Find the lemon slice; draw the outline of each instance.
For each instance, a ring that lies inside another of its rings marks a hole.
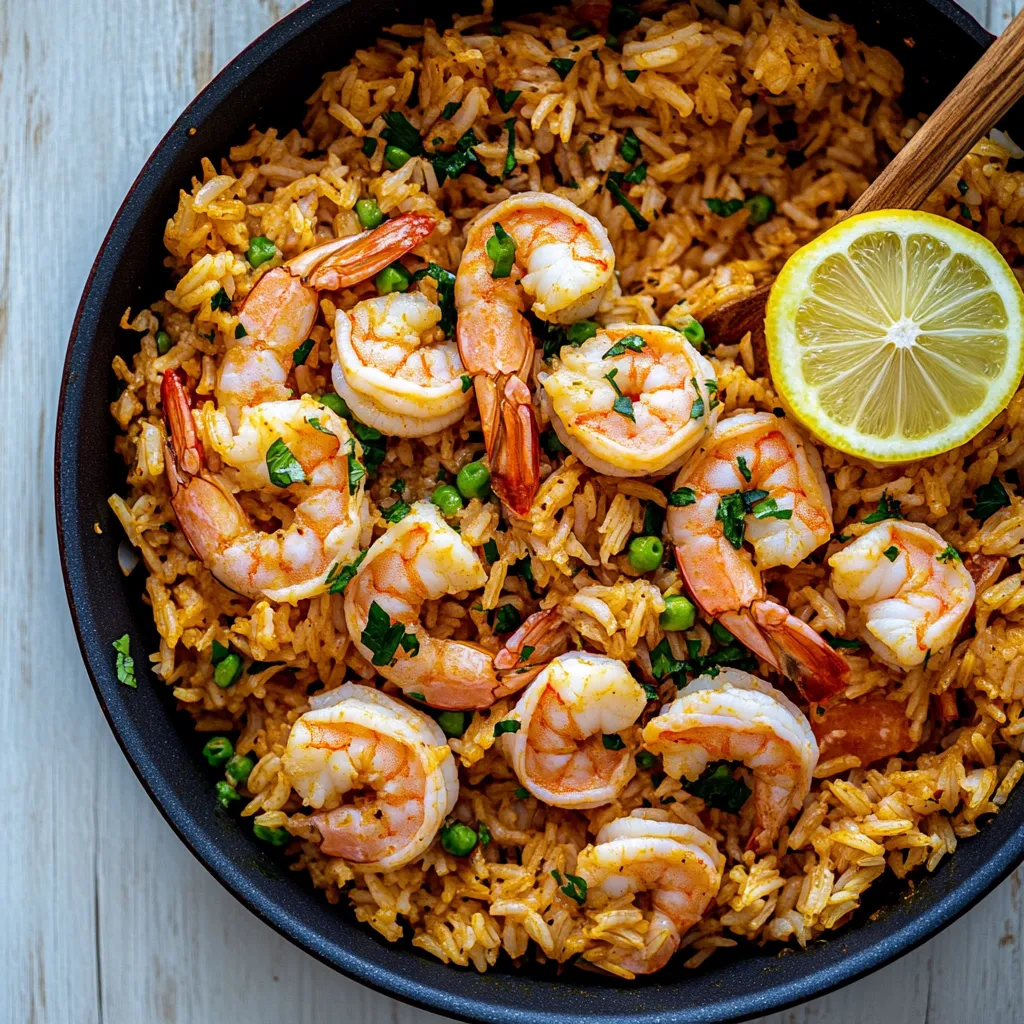
[[[767,307],[766,334],[772,378],[781,399],[808,429],[831,447],[879,463],[904,462],[943,452],[972,438],[1006,406],[1018,386],[1024,369],[1024,296],[1010,268],[993,244],[981,235],[943,217],[916,211],[890,210],[860,215],[842,221],[796,252],[785,265],[772,290]]]

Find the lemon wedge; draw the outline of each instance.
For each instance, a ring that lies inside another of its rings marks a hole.
[[[946,451],[971,439],[1007,405],[1019,384],[1024,366],[1024,295],[1008,265],[993,244],[979,234],[945,218],[917,211],[889,210],[854,216],[835,225],[790,257],[772,289],[766,312],[766,336],[773,383],[784,403],[815,436],[836,449],[878,463],[905,462]]]

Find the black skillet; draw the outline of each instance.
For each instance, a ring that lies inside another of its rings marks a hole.
[[[140,598],[140,571],[125,581],[116,563],[121,530],[105,499],[124,487],[124,465],[113,449],[115,425],[108,411],[114,380],[109,366],[116,352],[127,357],[135,336],[117,328],[124,308],[140,309],[166,288],[161,239],[164,223],[204,155],[218,156],[246,137],[249,125],[295,125],[322,71],[340,66],[354,47],[371,44],[379,27],[431,17],[443,24],[435,4],[314,0],[275,25],[233,60],[184,112],[150,157],[118,212],[92,268],[73,326],[63,376],[55,452],[57,523],[67,595],[85,663],[109,724],[145,788],[179,836],[220,882],[263,920],[320,960],[381,992],[453,1017],[501,1024],[615,1021],[654,1024],[745,1019],[810,999],[878,968],[928,939],[980,900],[1024,858],[1024,788],[1018,788],[1002,811],[930,876],[917,875],[915,888],[877,883],[849,926],[803,950],[767,946],[717,954],[696,972],[671,965],[660,974],[627,984],[572,968],[513,967],[505,958],[488,974],[443,965],[405,942],[389,943],[343,909],[330,905],[212,798],[212,781],[186,717],[175,712],[169,689],[147,672],[145,659],[137,656],[138,690],[117,683],[111,642],[127,631],[137,654],[158,646],[151,614]],[[977,58],[992,37],[950,0],[832,0],[812,5],[817,14],[833,11],[855,26],[866,41],[892,50],[906,69],[903,109],[910,114],[932,110]]]

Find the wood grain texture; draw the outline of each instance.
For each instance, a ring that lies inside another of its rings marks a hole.
[[[0,1024],[204,1024],[224,1020],[261,1024],[425,1024],[442,1018],[398,1004],[345,980],[287,943],[236,903],[185,850],[151,804],[116,746],[90,690],[65,607],[53,527],[51,465],[59,372],[72,317],[92,259],[118,205],[152,147],[198,88],[223,64],[292,5],[265,0],[212,4],[192,0],[0,0],[0,431],[6,456],[0,505],[0,735],[8,814],[0,884]],[[877,1021],[922,1024],[1024,1019],[1023,920],[1018,873],[943,935],[875,976],[760,1024],[860,1024]],[[966,6],[993,29],[1002,28],[1024,0],[976,0]]]

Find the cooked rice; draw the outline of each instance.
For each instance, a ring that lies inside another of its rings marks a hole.
[[[433,25],[399,25],[322,80],[301,130],[256,132],[217,162],[206,160],[167,223],[164,238],[174,285],[160,302],[122,323],[140,334],[139,352],[112,367],[125,388],[111,406],[128,472],[128,496],[109,501],[146,566],[146,594],[162,641],[149,661],[203,733],[237,732],[236,750],[255,759],[243,816],[293,831],[294,867],[391,941],[403,936],[441,960],[484,970],[502,953],[563,962],[575,957],[618,974],[615,950],[642,947],[646,921],[631,895],[595,910],[563,897],[551,872],[573,872],[578,853],[603,823],[648,805],[708,830],[728,859],[721,890],[704,919],[683,939],[687,967],[740,941],[805,943],[848,922],[876,878],[933,869],[1001,805],[1024,771],[1024,572],[1024,498],[979,525],[966,514],[972,492],[997,474],[1011,482],[1024,459],[1024,391],[980,434],[958,450],[904,467],[874,468],[826,449],[838,534],[888,491],[910,519],[932,525],[959,550],[999,558],[960,642],[902,678],[862,655],[850,654],[849,698],[883,698],[903,706],[916,753],[868,767],[846,754],[820,762],[812,794],[766,856],[744,850],[753,802],[738,815],[708,809],[675,781],[640,770],[614,803],[588,812],[563,811],[514,796],[519,782],[494,748],[493,727],[514,701],[475,714],[464,736],[451,741],[463,782],[457,817],[486,824],[494,841],[463,859],[434,844],[417,863],[381,875],[355,874],[343,860],[323,856],[280,767],[288,731],[315,691],[375,675],[345,633],[341,596],[323,595],[295,607],[245,599],[219,586],[176,530],[165,478],[159,383],[164,372],[181,366],[204,399],[212,395],[218,362],[238,320],[230,311],[211,311],[209,299],[222,287],[237,305],[260,277],[242,258],[251,236],[269,236],[287,258],[329,237],[357,233],[356,198],[372,195],[384,212],[427,211],[441,220],[414,258],[457,268],[467,222],[485,206],[528,188],[566,197],[601,219],[615,247],[621,293],[605,301],[597,320],[681,324],[773,277],[790,253],[832,223],[921,124],[898,109],[903,72],[893,55],[860,42],[851,26],[811,17],[792,2],[698,2],[671,6],[642,2],[643,18],[614,51],[597,34],[573,43],[565,34],[576,22],[565,9],[504,24],[508,34],[492,35],[489,7],[441,32]],[[501,531],[496,504],[472,501],[460,516],[463,534],[473,545],[495,540],[499,554],[483,592],[429,603],[423,622],[432,633],[498,646],[486,615],[501,599],[527,613],[560,604],[575,639],[589,648],[642,663],[659,639],[663,596],[683,589],[674,567],[638,579],[623,551],[649,500],[665,502],[649,484],[599,476],[571,457],[542,464],[543,484],[531,514]],[[932,212],[976,222],[1022,277],[1024,173],[1009,170],[1007,150],[983,140],[924,204]],[[431,163],[416,156],[395,172],[382,168],[383,146],[367,159],[361,140],[380,136],[385,111],[402,110],[424,137],[448,146],[472,128],[489,175],[502,174],[505,114],[491,100],[494,86],[523,91],[516,115],[515,172],[499,186],[467,172],[439,187]],[[476,414],[421,442],[393,438],[370,495],[381,502],[398,476],[407,482],[407,500],[428,497],[442,468],[451,474],[484,453]],[[823,550],[795,570],[770,573],[771,590],[817,630],[843,631],[843,611],[827,584]],[[770,379],[757,377],[748,338],[713,352],[725,411],[776,406]],[[608,170],[625,168],[616,148],[627,127],[647,146],[648,177],[627,194],[651,225],[642,233],[602,185]],[[374,292],[366,284],[324,297],[315,348],[294,378],[301,393],[330,389],[330,314]],[[745,214],[710,216],[704,198],[742,198],[754,191],[773,196],[779,215],[749,230]],[[211,646],[215,640],[269,666],[247,674],[226,691],[214,685]],[[263,520],[290,513],[247,494],[242,505]],[[556,55],[577,61],[563,82],[547,64]],[[158,356],[156,330],[168,331],[173,347]],[[529,558],[536,590],[513,567]],[[462,102],[449,121],[440,116],[448,102]],[[707,630],[693,630],[707,650]]]

